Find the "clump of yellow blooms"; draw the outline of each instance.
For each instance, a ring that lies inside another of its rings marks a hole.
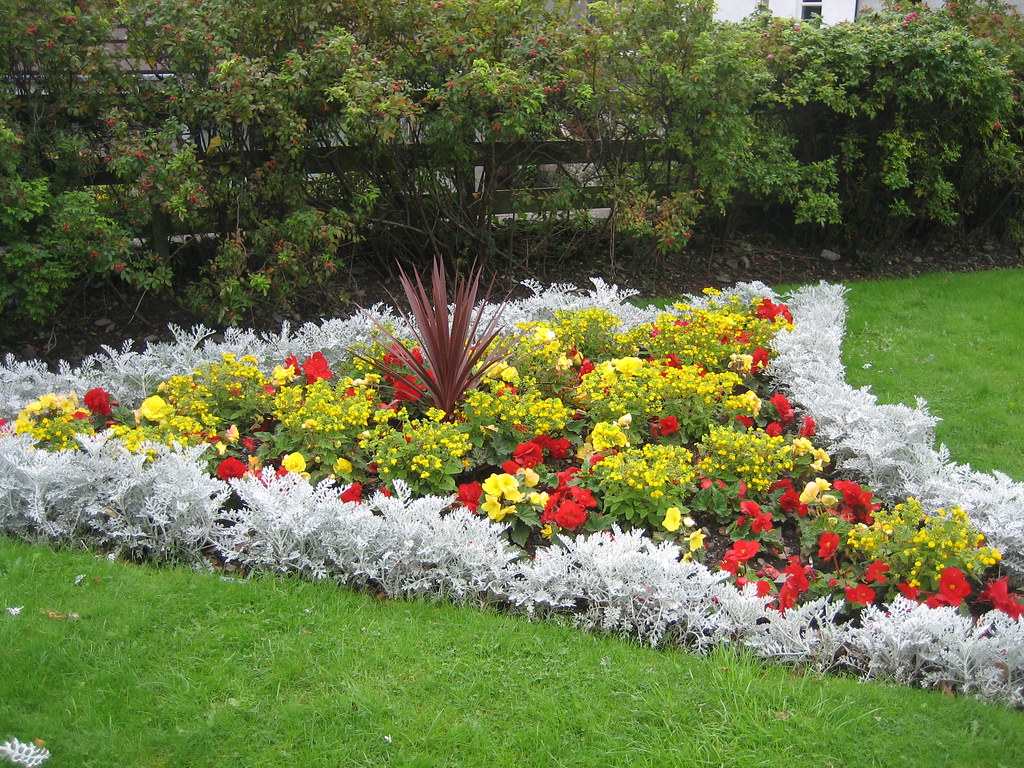
[[[190,375],[173,377],[159,387],[159,392],[174,410],[201,423],[205,429],[216,431],[233,424],[248,428],[268,410],[271,398],[267,388],[271,383],[258,368],[258,361],[251,354],[240,358],[232,354],[223,354],[221,362],[214,362],[196,369]]]
[[[618,317],[605,309],[597,308],[589,308],[581,310],[555,310],[552,325],[565,351],[575,350],[584,358],[601,359],[612,355],[621,348],[621,340],[615,330],[621,323]]]
[[[378,477],[386,484],[397,478],[405,481],[415,493],[445,494],[456,490],[454,476],[465,468],[467,463],[463,458],[473,447],[469,436],[461,425],[441,420],[444,414],[432,408],[427,418],[407,420],[398,427],[388,423],[380,423],[372,430],[364,431],[358,441],[359,447],[376,466]]]
[[[874,513],[873,525],[858,524],[847,533],[846,545],[868,558],[884,560],[890,567],[890,582],[905,580],[912,586],[928,591],[936,591],[942,571],[947,567],[956,567],[966,575],[978,575],[986,568],[997,564],[1002,559],[999,550],[984,545],[985,538],[969,521],[966,512],[958,506],[926,513],[919,500],[912,498],[905,503],[895,505],[892,510],[882,509]]]
[[[358,435],[371,426],[375,415],[379,413],[377,392],[373,385],[380,378],[372,374],[363,379],[341,378],[336,381],[320,379],[309,385],[282,387],[273,398],[270,413],[288,431],[304,435],[309,446],[339,445],[343,442],[354,442]]]
[[[710,371],[721,371],[735,365],[733,355],[749,354],[757,346],[768,348],[773,337],[781,329],[793,327],[779,317],[773,321],[756,317],[751,311],[753,304],[745,306],[738,296],[727,296],[724,301],[711,300],[707,308],[692,307],[684,303],[674,304],[671,312],[662,312],[653,324],[636,326],[627,335],[629,345],[646,348],[652,357],[661,358],[673,355],[683,364],[701,365]]]
[[[74,450],[79,448],[75,434],[95,434],[95,430],[88,419],[88,411],[79,404],[76,394],[72,391],[68,396],[48,394],[29,404],[20,412],[15,421],[14,432],[20,434],[29,434],[43,446],[52,450]]]
[[[529,389],[517,393],[506,387],[498,385],[494,390],[476,389],[469,392],[462,404],[461,413],[472,426],[473,439],[492,439],[496,435],[500,435],[511,441],[518,443],[540,435],[560,433],[573,418],[574,410],[555,397],[545,397],[537,390]]]
[[[729,425],[721,426],[711,426],[709,433],[698,443],[700,458],[697,465],[700,471],[710,478],[734,477],[745,482],[749,491],[753,493],[766,492],[773,483],[794,467],[791,449],[784,436],[772,436],[760,429],[742,431]]]
[[[596,421],[616,420],[622,413],[631,413],[637,420],[648,421],[670,415],[678,416],[682,428],[704,429],[724,407],[723,399],[742,383],[742,378],[734,372],[706,373],[696,366],[673,367],[657,360],[646,360],[636,357],[625,357],[602,362],[592,371],[583,376],[576,395],[578,404],[587,411],[589,417]],[[730,405],[734,411],[748,413],[756,407],[753,401],[741,399]]]
[[[630,448],[611,454],[591,467],[588,474],[599,483],[606,508],[636,524],[660,525],[670,507],[681,507],[694,492],[694,479],[693,454],[685,447],[661,444],[647,444],[637,448]]]

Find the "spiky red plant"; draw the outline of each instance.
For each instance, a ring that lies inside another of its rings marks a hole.
[[[462,401],[468,391],[476,387],[489,368],[510,356],[517,335],[501,337],[500,317],[506,304],[504,299],[489,320],[484,324],[483,308],[477,306],[482,269],[473,267],[467,277],[457,276],[452,297],[452,310],[449,314],[447,278],[441,261],[435,257],[432,271],[431,290],[426,288],[418,271],[414,267],[412,279],[399,267],[400,281],[415,322],[395,303],[398,313],[410,329],[423,358],[371,315],[371,321],[392,341],[392,353],[401,365],[393,365],[363,356],[359,357],[396,381],[405,381],[402,365],[411,370],[424,390],[423,398],[431,405],[445,412],[447,420],[452,418],[456,405]],[[489,286],[483,297],[484,303],[490,298]]]

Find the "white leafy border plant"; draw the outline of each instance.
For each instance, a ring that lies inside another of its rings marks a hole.
[[[207,567],[209,548],[245,568],[371,585],[392,595],[427,594],[469,604],[499,603],[532,616],[569,615],[582,628],[618,632],[648,644],[680,644],[701,652],[718,643],[741,642],[760,655],[823,670],[846,668],[872,679],[948,688],[1013,706],[1024,706],[1024,624],[994,610],[973,621],[950,608],[931,609],[899,597],[889,605],[864,609],[859,627],[834,622],[843,602],[824,598],[780,614],[749,588],[738,590],[702,565],[683,562],[674,544],[656,544],[636,531],[584,536],[527,561],[518,560],[501,539],[502,526],[450,506],[451,498],[415,497],[398,482],[394,498],[378,494],[364,503],[345,503],[330,483],[313,486],[295,476],[232,479],[241,509],[222,509],[230,487],[201,468],[198,449],[154,447],[151,462],[103,436],[82,440],[83,451],[53,453],[37,450],[25,435],[0,439],[0,531],[39,543],[55,541]],[[844,468],[892,499],[917,496],[928,509],[959,503],[1004,556],[1005,566],[1024,574],[1024,486],[999,473],[984,475],[950,462],[944,447],[934,451],[934,421],[920,400],[916,408],[877,405],[873,394],[847,386],[840,353],[846,312],[843,286],[822,284],[797,290],[788,299],[796,329],[775,339],[778,356],[768,370],[775,384],[817,421],[820,436]],[[251,354],[270,368],[292,353],[300,357],[321,349],[330,362],[345,357],[352,343],[368,338],[373,323],[359,315],[262,335],[233,329],[215,343],[208,329],[175,330],[176,342],[150,345],[144,352],[108,349],[74,368],[64,365],[54,374],[40,364],[6,360],[0,367],[0,417],[13,418],[24,405],[44,394],[102,386],[133,406],[158,382],[227,353]],[[617,314],[626,327],[654,319],[658,310],[628,304],[631,294],[595,278],[592,291],[528,283],[534,294],[505,308],[504,322],[549,318],[555,309],[601,307]],[[729,290],[745,298],[779,296],[761,283],[747,283]],[[400,328],[394,313],[378,305],[374,314]]]

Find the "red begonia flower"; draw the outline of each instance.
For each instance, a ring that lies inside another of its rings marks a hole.
[[[874,602],[876,595],[875,591],[866,584],[859,584],[855,586],[847,586],[845,589],[845,594],[847,601],[853,604],[857,604],[868,605]]]
[[[528,468],[533,468],[542,462],[543,458],[543,448],[535,442],[523,442],[517,446],[513,453],[515,459],[520,466]]]
[[[561,528],[572,530],[577,528],[587,521],[587,512],[583,505],[571,499],[564,499],[553,515],[553,521]]]
[[[362,484],[358,482],[355,482],[339,495],[342,502],[358,502],[361,498],[363,488]]]
[[[90,412],[97,415],[106,416],[110,416],[112,403],[110,394],[101,388],[95,388],[88,391],[83,398],[83,402]]]
[[[793,421],[795,417],[795,412],[787,398],[781,393],[777,393],[768,400],[774,407],[783,426],[787,425]]]
[[[890,570],[890,566],[881,560],[874,560],[865,571],[864,579],[868,582],[872,582],[887,583],[887,578],[884,574]]]
[[[840,537],[837,533],[828,532],[820,534],[819,541],[818,557],[821,559],[827,559],[832,557],[835,553],[840,542]]]
[[[219,463],[217,470],[217,474],[220,479],[226,482],[230,479],[243,477],[246,473],[248,468],[246,463],[235,457],[228,457]]]
[[[482,491],[482,486],[480,482],[473,482],[471,483],[463,483],[458,486],[458,494],[455,500],[472,511],[477,512]]]
[[[939,587],[939,593],[949,600],[951,605],[960,605],[962,599],[970,595],[971,591],[971,587],[967,582],[962,571],[954,567],[947,567],[941,573]]]
[[[303,372],[305,373],[307,384],[312,384],[319,380],[332,378],[333,374],[322,352],[316,351],[303,363]]]

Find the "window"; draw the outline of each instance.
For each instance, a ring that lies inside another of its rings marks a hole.
[[[822,4],[821,0],[800,0],[800,18],[803,20],[808,20],[814,17],[822,17]]]

